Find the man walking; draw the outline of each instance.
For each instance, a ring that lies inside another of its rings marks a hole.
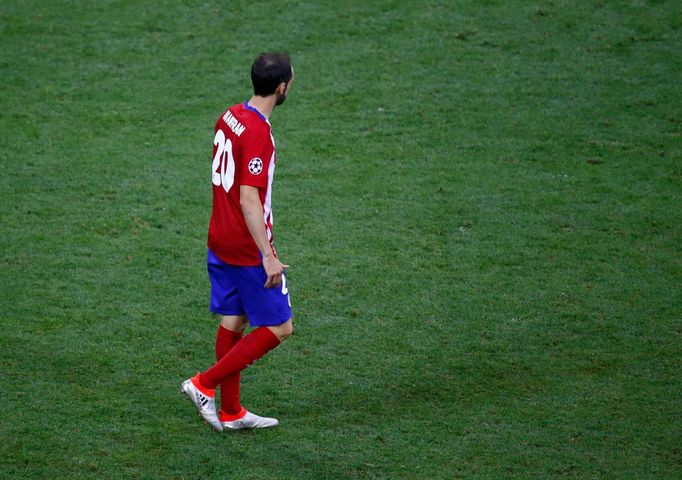
[[[212,170],[213,205],[208,237],[208,271],[211,284],[211,311],[222,316],[216,339],[216,364],[182,383],[182,391],[194,404],[205,421],[217,430],[272,427],[278,425],[278,419],[257,416],[240,405],[240,372],[285,340],[293,331],[290,301],[284,269],[289,266],[281,263],[273,246],[272,188],[276,159],[274,140],[268,119],[275,108],[286,100],[294,78],[294,72],[287,55],[265,53],[258,56],[252,66],[251,72],[254,94],[248,101],[228,108],[219,118],[215,127]],[[216,411],[215,390],[219,386],[221,391],[220,412]],[[248,323],[254,328],[247,336],[243,333]]]

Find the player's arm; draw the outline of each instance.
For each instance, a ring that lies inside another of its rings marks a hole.
[[[278,287],[281,283],[283,270],[289,265],[283,265],[274,254],[268,239],[263,218],[264,214],[257,187],[245,185],[240,185],[240,204],[248,229],[258,248],[263,258],[263,265],[267,275],[266,288],[273,288]]]

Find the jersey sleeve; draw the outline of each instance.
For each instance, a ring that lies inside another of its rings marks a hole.
[[[270,133],[265,130],[260,130],[248,136],[244,139],[244,143],[242,147],[240,167],[240,184],[260,188],[267,188],[268,184],[268,171],[274,152],[274,147]]]

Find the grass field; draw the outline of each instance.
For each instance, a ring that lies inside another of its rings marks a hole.
[[[0,224],[0,478],[430,479],[479,478],[674,479],[682,475],[682,4],[674,1],[295,1],[276,2],[102,1],[1,2],[0,9]],[[279,155],[274,204],[278,252],[289,268],[296,335],[244,373],[243,403],[254,412],[280,417],[278,429],[222,435],[209,431],[178,392],[180,381],[212,363],[216,319],[209,316],[205,239],[210,210],[212,127],[221,110],[250,96],[249,66],[263,50],[282,50],[292,55],[297,77],[288,102],[271,117]]]

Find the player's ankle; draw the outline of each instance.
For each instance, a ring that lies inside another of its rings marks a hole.
[[[229,413],[222,410],[219,411],[219,417],[221,422],[228,422],[238,420],[242,418],[247,414],[247,410],[245,408],[241,407],[237,413]]]
[[[215,395],[215,388],[210,388],[201,383],[201,374],[199,371],[195,376],[191,378],[193,385],[203,394],[209,397],[213,398]]]

